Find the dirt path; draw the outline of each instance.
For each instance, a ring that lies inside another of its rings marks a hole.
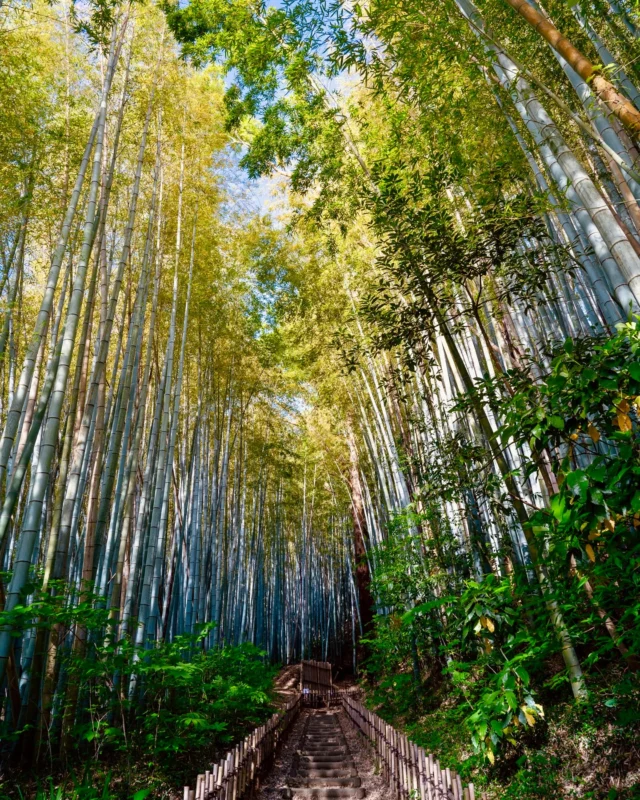
[[[295,722],[269,774],[257,794],[258,800],[281,800],[288,787],[288,780],[295,784],[295,773],[297,769],[297,753],[304,745],[306,735],[309,725],[321,717],[326,716],[326,712],[309,709],[305,709]],[[353,725],[342,710],[335,709],[333,716],[344,735],[347,749],[359,778],[367,800],[385,800],[389,795],[389,790],[376,768],[373,751],[366,740]],[[293,788],[292,793],[294,800],[302,795]],[[320,797],[322,790],[318,789],[313,795]],[[309,796],[311,790],[307,789],[305,795]]]
[[[300,664],[294,664],[283,668],[276,679],[274,685],[275,692],[282,700],[283,705],[290,700],[293,699],[299,690],[300,676]]]

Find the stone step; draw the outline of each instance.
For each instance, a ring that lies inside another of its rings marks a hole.
[[[305,741],[309,741],[314,743],[321,744],[333,742],[338,741],[343,742],[345,741],[345,737],[339,733],[324,736],[313,735],[315,734],[305,736]]]
[[[310,788],[319,787],[349,787],[358,788],[362,786],[361,778],[356,776],[357,777],[337,778],[309,778],[304,781],[302,785],[305,785]]]
[[[344,737],[341,732],[338,731],[334,732],[325,734],[307,733],[304,739],[311,740],[321,742],[335,740],[339,739],[344,740]]]
[[[316,746],[321,746],[338,743],[342,745],[346,743],[346,737],[339,735],[332,735],[334,736],[320,737],[304,737],[303,741],[311,745]]]
[[[351,753],[340,753],[337,755],[333,755],[330,753],[305,753],[302,749],[297,751],[301,761],[307,761],[314,764],[319,761],[352,761]]]
[[[308,748],[317,750],[324,749],[334,749],[344,747],[346,747],[346,739],[341,739],[340,741],[334,742],[316,742],[307,740],[303,740],[302,745]]]
[[[333,733],[324,735],[312,734],[308,734],[303,738],[307,741],[312,741],[316,743],[323,743],[336,740],[345,741],[345,738],[342,732],[335,732]]]
[[[299,768],[296,774],[303,777],[309,777],[328,778],[333,777],[337,778],[350,777],[357,777],[357,770],[349,768],[341,769],[311,769]]]
[[[359,777],[337,714],[330,712],[326,714],[313,714],[308,721],[294,759],[293,770],[287,782],[288,786],[283,791],[284,800],[330,800],[342,798],[356,800],[366,797],[366,792]]]
[[[323,730],[332,728],[336,728],[340,727],[340,722],[337,720],[329,720],[325,721],[310,721],[308,724],[308,728],[311,728],[319,730]]]
[[[288,787],[283,790],[283,798],[290,800],[297,797],[302,798],[309,798],[312,800],[322,800],[332,798],[353,798],[360,799],[365,797],[366,793],[364,788],[346,787],[324,787],[302,788],[292,788]]]
[[[315,769],[342,769],[342,767],[333,766],[334,764],[344,764],[348,762],[350,766],[353,761],[350,753],[342,753],[342,755],[336,756],[319,756],[309,755],[309,753],[297,753],[300,759],[300,763],[305,764],[331,764],[332,766],[326,767],[315,767]]]
[[[318,718],[310,720],[308,724],[311,727],[335,726],[340,724],[339,720],[335,716],[322,719]]]
[[[342,741],[343,742],[332,742],[322,745],[317,743],[303,742],[301,745],[301,749],[313,752],[344,751],[346,748],[346,742]]]
[[[337,731],[342,730],[339,722],[333,722],[329,725],[315,725],[311,724],[307,725],[307,731]]]
[[[313,735],[304,737],[304,740],[318,744],[324,744],[333,741],[337,740],[341,742],[345,742],[346,740],[344,736],[340,733],[336,733],[331,735],[323,736],[319,736]]]
[[[316,727],[310,726],[306,729],[307,733],[315,735],[328,735],[334,733],[342,733],[341,727],[337,725],[333,726],[328,726]]]
[[[340,723],[336,716],[332,715],[331,717],[327,717],[323,718],[317,717],[313,719],[309,720],[308,724],[311,726],[335,725],[339,725]]]
[[[314,731],[337,731],[341,730],[340,723],[336,722],[327,723],[324,725],[315,725],[311,722],[307,726],[307,730]]]

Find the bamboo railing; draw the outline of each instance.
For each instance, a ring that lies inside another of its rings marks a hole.
[[[197,775],[195,790],[185,785],[183,800],[240,800],[255,790],[261,776],[269,766],[276,750],[284,735],[299,713],[301,706],[301,697],[299,694],[295,699],[289,702],[282,711],[273,715],[264,725],[260,726],[234,748],[220,761],[202,774]]]
[[[325,706],[340,705],[344,695],[361,696],[362,690],[358,687],[352,687],[336,689],[334,686],[330,688],[311,689],[307,688],[302,692],[302,705],[305,707],[318,707]]]
[[[301,689],[303,692],[306,688],[314,690],[331,689],[333,685],[332,680],[332,665],[328,662],[321,662],[309,660],[301,662]]]
[[[399,800],[417,800],[475,800],[476,796],[473,784],[463,787],[460,776],[448,769],[442,769],[436,759],[396,730],[350,695],[345,693],[342,697],[343,707],[350,718],[360,730],[372,743],[381,762],[384,778]]]

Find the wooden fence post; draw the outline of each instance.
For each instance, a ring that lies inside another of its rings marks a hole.
[[[385,781],[391,789],[394,796],[400,800],[464,800],[476,800],[473,784],[463,787],[460,776],[448,768],[442,769],[439,763],[432,754],[427,754],[405,735],[401,734],[347,693],[340,693],[341,699],[344,710],[355,725],[372,744]]]
[[[287,704],[282,712],[274,714],[266,724],[258,727],[253,732],[226,754],[224,758],[203,773],[197,776],[195,789],[185,786],[183,792],[183,800],[243,800],[247,795],[252,795],[259,781],[264,766],[270,759],[287,731],[299,713],[301,705],[301,696],[299,695]]]

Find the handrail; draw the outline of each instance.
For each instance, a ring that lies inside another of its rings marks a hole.
[[[338,688],[332,687],[330,688],[322,688],[318,689],[304,688],[302,692],[302,705],[306,707],[316,707],[324,705],[328,706],[335,705],[339,705],[342,697],[347,695],[358,696],[362,694],[362,690],[358,687]]]
[[[345,711],[353,722],[373,745],[382,763],[384,779],[400,800],[408,800],[412,798],[419,800],[475,800],[476,796],[473,784],[463,787],[459,775],[447,768],[443,770],[436,758],[409,740],[407,736],[398,732],[378,716],[366,708],[349,694],[344,694],[341,698]]]
[[[197,775],[195,790],[185,785],[183,796],[184,800],[240,800],[254,789],[272,758],[280,742],[301,709],[301,695],[297,695],[295,699],[286,704],[283,710],[275,713],[265,724],[257,728],[241,742],[228,752],[225,757],[202,774]]]

